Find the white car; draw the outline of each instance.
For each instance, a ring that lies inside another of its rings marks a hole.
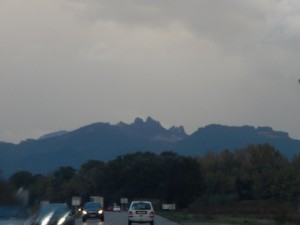
[[[113,212],[121,212],[121,210],[120,206],[116,205],[114,206],[113,207]]]
[[[153,225],[154,223],[154,215],[155,215],[153,207],[151,202],[149,201],[134,201],[132,202],[131,203],[128,212],[128,225],[130,225],[133,223],[150,223],[150,225]]]

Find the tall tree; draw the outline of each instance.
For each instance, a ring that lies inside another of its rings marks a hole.
[[[250,177],[253,188],[253,194],[255,199],[278,198],[280,194],[281,189],[277,186],[279,177],[278,175],[283,169],[287,168],[288,164],[288,159],[282,155],[272,146],[268,144],[261,144],[257,145],[249,145],[246,149],[240,150],[239,157],[241,164],[241,177]]]
[[[82,184],[82,188],[81,192],[83,199],[83,200],[87,200],[93,195],[101,195],[102,197],[104,190],[104,185],[105,185],[103,181],[105,180],[105,170],[106,166],[104,162],[96,160],[89,160],[81,166],[78,172],[78,175]]]
[[[13,184],[16,189],[20,188],[21,187],[27,188],[32,182],[32,177],[33,177],[32,173],[31,173],[27,171],[19,171],[10,176],[9,180],[11,184]]]

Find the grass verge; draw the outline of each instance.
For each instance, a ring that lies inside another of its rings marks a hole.
[[[255,218],[239,217],[234,216],[218,215],[208,215],[194,214],[183,212],[171,211],[173,212],[163,211],[159,211],[161,212],[157,212],[157,214],[176,222],[180,223],[181,224],[193,223],[198,224],[196,225],[203,223],[208,224],[218,224],[239,225],[295,225],[296,223],[289,222],[283,221],[276,221],[268,219],[259,219]]]

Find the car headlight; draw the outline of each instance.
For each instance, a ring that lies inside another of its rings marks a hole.
[[[87,214],[87,211],[85,210],[82,211],[83,214]]]
[[[41,225],[48,225],[53,215],[53,212],[50,213],[43,218],[41,222]]]
[[[45,217],[42,221],[41,225],[47,225],[51,218],[51,216],[46,216],[48,217]]]
[[[98,213],[101,214],[103,213],[103,210],[99,210]]]
[[[63,218],[60,218],[57,224],[58,225],[62,225],[65,221],[66,220],[65,217],[61,217]]]

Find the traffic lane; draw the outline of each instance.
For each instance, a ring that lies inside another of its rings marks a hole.
[[[87,220],[86,222],[82,222],[81,219],[82,218],[76,219],[75,225],[128,225],[128,219],[127,212],[105,212],[105,220],[104,222],[100,222],[102,221],[96,219],[92,220]],[[155,215],[155,220],[154,225],[179,225],[178,223],[174,222],[171,221],[167,219],[157,215]],[[132,224],[135,225],[135,223]]]
[[[167,219],[163,217],[156,215],[155,218],[155,223],[153,224],[158,225],[179,225],[179,223],[174,222]]]

